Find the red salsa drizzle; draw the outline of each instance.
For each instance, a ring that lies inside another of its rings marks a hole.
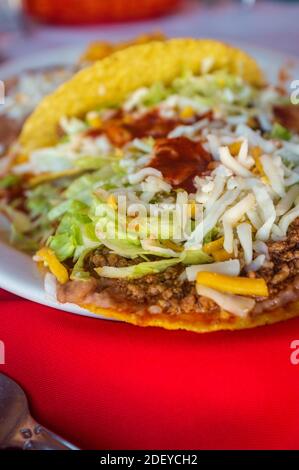
[[[154,109],[134,119],[132,116],[128,115],[125,117],[128,121],[124,123],[124,128],[129,131],[134,138],[152,137],[156,139],[161,138],[165,138],[173,129],[179,125],[191,125],[200,120],[205,119],[213,120],[213,113],[210,111],[199,116],[195,114],[189,118],[183,118],[179,117],[171,118],[167,118],[160,115],[158,109]]]
[[[194,190],[193,180],[196,175],[200,175],[207,173],[209,163],[212,159],[211,155],[205,150],[200,142],[195,142],[185,137],[178,137],[176,138],[165,138],[157,140],[154,149],[154,155],[149,165],[151,167],[155,168],[161,172],[166,180],[175,187],[183,188],[189,192]]]
[[[273,108],[274,115],[275,117],[279,122],[281,124],[288,129],[289,129],[295,132],[299,132],[299,105],[289,104],[285,105],[275,105]]]
[[[99,128],[91,128],[86,131],[85,135],[92,138],[96,138],[102,135],[106,135],[109,140],[114,146],[118,147],[122,147],[126,144],[131,141],[133,137],[130,132],[125,129],[120,119],[109,119],[103,123],[103,126]]]
[[[174,118],[167,118],[160,116],[159,111],[154,109],[138,117],[135,117],[129,114],[125,114],[121,111],[116,113],[111,118],[104,122],[102,127],[98,129],[91,129],[87,130],[85,135],[95,138],[103,134],[107,136],[112,144],[118,147],[121,147],[135,138],[152,137],[156,139],[166,137],[174,128],[180,124],[192,124],[199,119],[207,116],[194,116],[188,119]]]
[[[102,127],[98,129],[89,129],[85,135],[95,138],[100,135],[105,134],[113,145],[119,147],[123,146],[135,138],[152,137],[157,139],[154,148],[153,158],[149,166],[153,167],[160,170],[166,180],[175,187],[180,187],[190,192],[194,190],[193,180],[195,176],[209,173],[208,166],[212,159],[210,154],[205,150],[200,142],[195,142],[185,137],[167,138],[167,135],[178,125],[189,125],[202,119],[206,118],[212,120],[213,116],[211,112],[204,114],[200,116],[196,115],[188,119],[174,118],[167,118],[160,116],[159,111],[154,109],[138,117],[119,111],[104,122]]]
[[[157,110],[152,110],[134,120],[130,123],[125,124],[125,128],[130,131],[134,138],[141,138],[148,137],[159,138],[166,137],[181,121],[177,119],[173,119],[165,118],[160,116]]]

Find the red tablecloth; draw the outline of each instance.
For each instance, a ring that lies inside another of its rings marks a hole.
[[[299,338],[299,319],[250,331],[217,333],[205,335],[177,331],[172,332],[151,328],[144,329],[121,323],[76,316],[28,302],[0,291],[0,339],[5,343],[6,363],[0,370],[17,380],[29,395],[32,412],[39,421],[83,448],[108,449],[164,449],[264,449],[299,449],[299,367],[290,363],[290,341]]]

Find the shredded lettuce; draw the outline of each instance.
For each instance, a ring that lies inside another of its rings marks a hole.
[[[99,170],[92,173],[87,173],[74,180],[65,191],[63,195],[65,199],[75,199],[89,205],[92,203],[94,190],[98,188],[102,188],[106,190],[121,186],[121,179],[124,174],[124,170],[120,168],[118,162],[113,162],[113,164],[107,164]]]
[[[213,258],[212,258],[201,250],[185,250],[185,251],[181,253],[181,262],[187,265],[192,265],[209,263],[213,261]]]
[[[20,182],[20,176],[11,174],[8,175],[2,178],[0,178],[0,189],[8,189],[14,186]]]
[[[106,266],[98,268],[95,268],[95,270],[99,275],[103,277],[114,278],[119,278],[136,279],[144,276],[150,274],[156,274],[165,271],[169,267],[179,263],[181,261],[177,258],[164,260],[144,262],[134,265],[127,267],[122,267],[118,268],[114,267]]]
[[[212,106],[220,103],[239,104],[246,106],[254,96],[254,89],[245,83],[239,76],[230,74],[223,70],[199,76],[195,76],[190,73],[187,73],[174,81],[172,85],[174,92],[183,96],[201,99],[202,103],[209,104]]]
[[[12,224],[11,228],[10,239],[10,243],[14,246],[20,250],[30,253],[32,253],[36,252],[39,247],[39,243],[33,238],[29,235],[20,232],[16,230],[14,226]]]
[[[33,189],[26,191],[26,208],[29,212],[32,218],[43,215],[47,215],[49,211],[61,201],[60,190],[59,188],[52,184],[46,183],[48,184],[42,184]]]
[[[102,168],[111,162],[111,160],[113,156],[100,157],[92,156],[83,156],[79,158],[74,162],[75,167],[77,167],[82,170],[97,170]]]
[[[204,244],[209,243],[217,238],[217,237],[219,233],[219,228],[217,227],[213,227],[213,229],[212,229],[208,232],[204,238],[203,242]]]
[[[90,273],[84,269],[84,264],[86,256],[93,250],[90,249],[85,249],[81,254],[78,259],[74,266],[71,274],[70,277],[71,280],[86,280],[90,278]]]
[[[96,236],[94,224],[88,214],[89,209],[87,205],[79,201],[66,201],[52,211],[51,217],[54,221],[56,216],[60,218],[62,211],[66,211],[61,219],[55,234],[48,239],[48,246],[53,250],[60,261],[63,261],[70,258],[78,259],[86,249],[92,249],[98,247],[101,243]]]
[[[20,233],[25,233],[30,231],[31,225],[29,217],[23,212],[11,206],[3,204],[0,204],[0,210],[3,214],[7,216],[15,230]]]
[[[290,140],[292,136],[292,133],[286,128],[280,124],[276,122],[275,122],[272,129],[271,136],[273,138],[289,141],[287,140]]]
[[[159,103],[166,98],[171,92],[168,87],[167,89],[164,84],[160,82],[156,82],[148,89],[148,93],[142,98],[142,103],[146,106],[153,106]]]
[[[69,200],[64,201],[60,204],[52,209],[48,214],[48,217],[50,221],[54,221],[62,216],[67,212],[70,214],[76,214],[78,215],[86,213],[88,210],[88,206],[82,202],[81,201],[73,200],[69,199]]]
[[[103,239],[102,244],[112,251],[121,256],[128,258],[135,258],[142,255],[148,254],[141,246],[140,242],[137,240],[133,240],[125,239],[127,240],[111,239],[112,240],[107,239]]]
[[[237,75],[230,74],[225,70],[221,70],[209,73],[198,76],[193,75],[190,71],[184,73],[167,86],[160,82],[156,82],[144,92],[144,88],[137,98],[135,103],[134,92],[131,96],[134,101],[134,104],[141,106],[156,106],[173,95],[177,95],[183,98],[191,98],[200,107],[204,109],[222,104],[227,105],[239,105],[244,107],[250,103],[256,93],[253,87],[246,83]]]
[[[59,261],[63,261],[73,256],[76,246],[76,239],[72,233],[61,233],[56,235],[49,238],[48,243],[49,247],[54,251]]]

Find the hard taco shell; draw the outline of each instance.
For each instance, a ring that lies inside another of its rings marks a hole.
[[[204,73],[208,67],[209,71],[224,69],[239,75],[254,85],[261,86],[264,82],[263,74],[254,59],[241,50],[217,41],[205,39],[174,39],[162,42],[157,41],[146,44],[133,46],[117,52],[85,69],[76,74],[73,78],[59,87],[54,93],[43,99],[31,116],[26,121],[20,137],[21,146],[25,152],[55,144],[57,140],[57,129],[59,121],[62,116],[80,116],[93,109],[120,103],[129,93],[142,86],[149,86],[155,82],[169,83],[182,73],[188,70],[196,74]]]
[[[221,330],[235,330],[246,329],[269,324],[272,324],[299,316],[299,302],[295,302],[284,308],[280,308],[251,317],[243,318],[236,318],[233,322],[223,319],[216,323],[209,323],[198,318],[198,315],[186,315],[172,316],[164,314],[139,315],[135,313],[123,312],[97,307],[93,305],[81,305],[81,307],[86,309],[93,313],[139,326],[150,326],[161,327],[170,330],[176,330],[180,329],[200,333],[213,332]]]

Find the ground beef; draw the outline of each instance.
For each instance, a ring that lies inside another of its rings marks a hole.
[[[95,268],[106,266],[117,267],[125,267],[137,264],[144,261],[144,259],[140,257],[137,257],[133,259],[125,258],[114,253],[112,253],[107,249],[105,248],[101,250],[95,250],[90,256],[86,258],[85,263],[85,268],[89,271],[93,272]]]
[[[263,267],[256,273],[249,273],[249,277],[262,277],[267,283],[269,291],[269,298],[265,299],[258,299],[254,313],[261,313],[266,310],[271,310],[280,306],[286,305],[288,303],[293,302],[299,299],[299,217],[291,225],[288,230],[287,239],[280,241],[272,241],[268,243],[269,259],[265,262]]]
[[[152,275],[147,275],[141,278],[133,280],[111,279],[98,277],[97,282],[97,292],[101,292],[104,290],[110,294],[113,299],[119,298],[121,302],[127,301],[135,305],[154,307],[151,311],[162,311],[169,314],[175,314],[197,312],[202,312],[214,314],[220,311],[219,307],[213,302],[207,299],[201,299],[197,296],[194,284],[180,278],[185,266],[181,264],[170,267],[161,273]],[[127,259],[103,249],[104,250],[96,250],[86,261],[87,269],[94,273],[94,268],[105,266],[123,267],[142,262],[145,260],[139,257],[134,259]],[[150,259],[155,260],[154,256]]]
[[[134,280],[110,279],[98,276],[93,268],[105,266],[123,267],[142,262],[143,258],[127,259],[115,254],[111,253],[106,248],[92,253],[85,261],[85,268],[90,271],[95,278],[88,282],[70,281],[58,289],[58,300],[62,302],[73,302],[81,304],[94,303],[116,308],[120,310],[127,309],[144,313],[146,310],[153,314],[162,312],[171,315],[195,313],[208,314],[208,319],[212,320],[219,315],[220,309],[212,300],[196,295],[195,283],[191,283],[181,277],[185,267],[180,263],[167,269],[161,273],[142,277]],[[155,256],[150,259],[155,260]]]

